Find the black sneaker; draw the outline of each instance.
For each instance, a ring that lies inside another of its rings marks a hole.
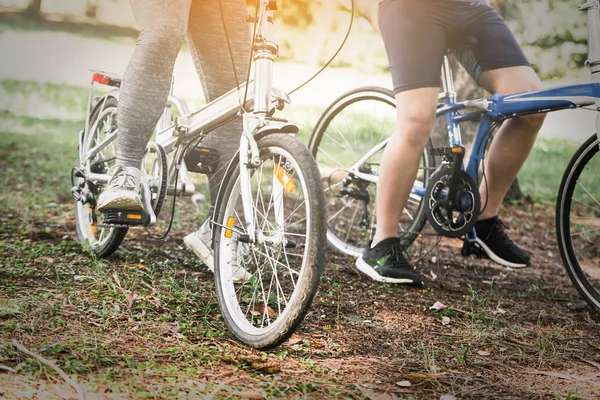
[[[361,257],[357,259],[355,264],[358,270],[365,274],[375,281],[389,283],[400,283],[418,286],[422,286],[423,282],[420,274],[409,264],[404,255],[404,249],[400,242],[399,238],[387,238],[371,249],[371,243],[368,244]]]
[[[515,244],[504,231],[504,228],[510,229],[496,216],[491,218],[479,221],[475,225],[475,229],[477,237],[476,242],[472,243],[465,240],[461,253],[465,256],[474,254],[480,257],[484,254],[497,263],[510,268],[524,268],[530,265],[531,261],[529,255]]]

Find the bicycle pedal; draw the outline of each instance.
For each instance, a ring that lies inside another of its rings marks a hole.
[[[471,255],[475,255],[477,259],[482,259],[487,258],[487,255],[485,251],[476,243],[471,243],[465,240],[463,246],[461,250],[461,254],[466,257],[468,257]]]
[[[130,210],[126,210],[110,209],[103,212],[103,225],[121,227],[125,226],[128,227],[142,226],[150,224],[151,219],[150,215],[144,211]]]
[[[205,147],[196,147],[188,152],[184,158],[185,163],[189,172],[192,172],[206,174],[211,173],[214,166],[219,160],[221,156],[218,150]]]

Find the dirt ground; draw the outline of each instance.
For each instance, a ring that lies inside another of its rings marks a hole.
[[[600,317],[580,299],[564,271],[554,237],[553,205],[541,203],[506,207],[503,212],[511,236],[532,255],[533,267],[520,271],[507,270],[488,261],[460,256],[461,241],[428,237],[419,238],[413,249],[419,270],[428,277],[424,289],[374,283],[353,270],[353,260],[328,250],[327,267],[311,312],[291,340],[273,351],[261,352],[242,347],[225,328],[219,315],[211,274],[181,245],[185,230],[176,230],[165,243],[150,241],[142,230],[132,231],[119,253],[105,261],[92,259],[75,240],[73,221],[67,210],[50,217],[51,223],[23,223],[17,211],[0,216],[0,399],[49,399],[76,398],[75,392],[56,372],[10,345],[13,338],[33,352],[53,361],[88,392],[86,399],[151,398],[245,398],[460,399],[595,399],[600,398],[600,339],[596,329]],[[438,301],[448,307],[439,311],[429,309]]]

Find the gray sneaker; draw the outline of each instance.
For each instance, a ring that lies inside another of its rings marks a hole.
[[[126,210],[132,210],[139,211],[143,210],[143,205],[140,193],[141,189],[140,169],[118,165],[111,169],[110,174],[111,178],[105,189],[98,198],[96,209],[101,212],[109,209]]]
[[[184,242],[188,248],[194,252],[214,274],[214,262],[213,251],[211,247],[212,235],[210,220],[208,218],[200,228],[200,229],[184,237]],[[249,251],[248,244],[237,242],[238,244],[235,249],[234,262],[232,266],[234,282],[238,283],[247,281],[252,275],[243,267],[243,263]]]

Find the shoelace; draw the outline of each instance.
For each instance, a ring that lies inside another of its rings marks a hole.
[[[504,229],[506,229],[510,230],[510,227],[503,222],[500,218],[497,218],[494,222],[487,235],[485,240],[489,240],[490,237],[494,232],[505,241],[506,240],[510,240],[508,236],[504,231]]]
[[[406,259],[408,257],[408,253],[406,249],[402,246],[400,242],[390,245],[390,260],[395,261],[395,264],[403,266],[409,265]]]
[[[119,165],[115,167],[115,169],[113,172],[112,177],[108,186],[108,189],[131,188],[136,188],[138,182],[136,177],[127,173],[127,171],[125,167]]]

